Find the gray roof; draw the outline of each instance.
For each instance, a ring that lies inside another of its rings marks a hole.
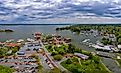
[[[89,57],[89,56],[79,53],[74,53],[74,55],[78,56],[83,59],[88,59]]]

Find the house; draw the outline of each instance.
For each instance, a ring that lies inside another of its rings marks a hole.
[[[97,49],[95,50],[102,51],[106,51],[107,52],[112,51],[113,47],[111,46],[105,46],[101,45],[103,46],[99,45],[93,45],[91,46]]]
[[[116,36],[113,34],[108,34],[105,36],[103,37],[106,38],[112,41],[116,41]]]
[[[89,56],[79,53],[74,53],[74,55],[79,57],[80,58],[84,60],[89,58]]]

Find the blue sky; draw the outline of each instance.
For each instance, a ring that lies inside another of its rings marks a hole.
[[[121,0],[0,0],[0,23],[16,23],[14,24],[19,23],[17,24],[23,23],[27,24],[32,23],[37,23],[35,24],[43,23],[45,24],[52,23],[50,24],[57,23],[55,24],[60,23],[121,23]]]

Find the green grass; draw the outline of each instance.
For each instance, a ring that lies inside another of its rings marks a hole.
[[[13,55],[21,48],[19,47],[3,47],[1,48],[0,49],[0,57],[3,57]],[[11,50],[13,52],[9,54],[7,52]]]
[[[8,67],[2,66],[0,64],[0,73],[13,73],[14,71],[15,70]]]
[[[111,73],[109,72],[108,72],[102,63],[101,63],[99,58],[95,56],[93,56],[93,57],[87,60],[81,60],[76,57],[74,57],[62,62],[61,65],[73,73]]]

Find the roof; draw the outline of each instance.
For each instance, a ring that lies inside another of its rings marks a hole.
[[[15,43],[8,43],[10,44],[6,44],[6,46],[10,47],[14,47],[19,45]]]
[[[35,32],[34,34],[35,36],[40,35],[42,34],[39,32]]]
[[[104,46],[104,47],[97,45],[93,45],[94,48],[98,49],[107,50],[111,50],[111,46]]]
[[[89,57],[89,56],[79,53],[74,53],[74,55],[78,56],[83,59],[88,59]]]

